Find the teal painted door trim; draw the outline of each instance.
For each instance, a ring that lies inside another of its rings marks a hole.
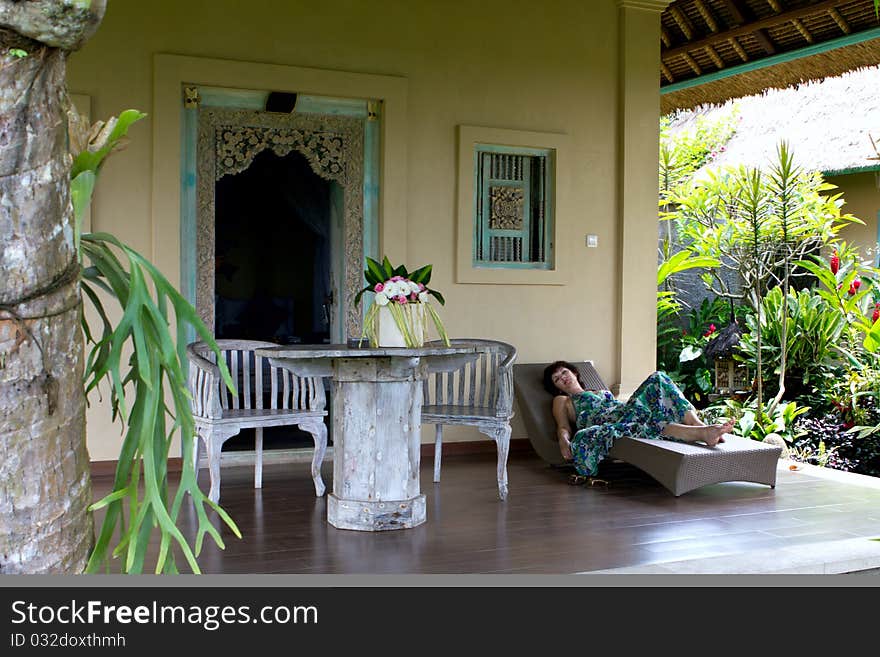
[[[880,38],[880,28],[874,28],[789,52],[783,53],[733,67],[721,70],[692,79],[663,86],[660,90],[661,95],[666,94],[723,79],[735,75],[791,61],[870,40]]]
[[[377,112],[376,120],[367,120],[369,101],[360,99],[322,97],[302,95],[297,98],[295,111],[360,117],[364,119],[363,255],[379,259],[379,210],[381,143],[381,112]],[[180,227],[181,291],[185,298],[195,307],[196,256],[196,152],[198,128],[198,109],[181,109],[181,190]],[[264,108],[269,91],[262,91],[199,86],[198,90],[202,106],[260,110]],[[368,310],[373,295],[364,295],[363,311]],[[186,340],[191,343],[195,338],[194,329],[187,327]]]
[[[195,308],[196,280],[196,179],[196,153],[198,122],[198,108],[181,108],[181,190],[180,225],[181,293]],[[188,344],[195,340],[195,329],[187,324],[185,331],[185,338]]]
[[[379,250],[379,206],[381,147],[381,112],[375,118],[365,120],[364,129],[364,184],[363,225],[363,255],[362,262],[366,268],[366,256],[381,261]],[[370,294],[366,294],[361,297],[362,313],[363,320],[373,301],[374,296]],[[366,281],[362,279],[361,283],[365,285]]]

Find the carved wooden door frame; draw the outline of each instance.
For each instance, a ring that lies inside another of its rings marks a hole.
[[[318,177],[338,183],[343,193],[343,292],[340,307],[344,317],[344,332],[349,336],[360,336],[362,323],[361,311],[354,306],[354,298],[362,284],[364,217],[363,199],[364,181],[364,135],[363,120],[354,117],[298,113],[286,114],[207,107],[199,109],[197,150],[196,231],[196,308],[201,319],[213,334],[215,311],[215,184],[224,176],[239,173],[247,169],[256,155],[267,149],[282,157],[293,151],[303,154]]]

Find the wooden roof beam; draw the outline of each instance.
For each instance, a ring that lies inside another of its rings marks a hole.
[[[671,6],[669,9],[671,15],[688,40],[692,39],[694,35],[694,31],[690,22],[677,6]]]
[[[720,31],[719,24],[709,9],[702,0],[695,0],[695,4],[699,13],[709,28],[711,32],[716,33]]]
[[[735,37],[728,39],[731,45],[737,54],[742,60],[744,62],[748,62],[749,58],[747,52],[744,50]]]
[[[851,26],[848,23],[845,19],[834,7],[828,10],[829,14],[836,23],[845,34],[850,34],[852,30]]]
[[[704,21],[711,32],[716,33],[720,30],[719,24],[703,0],[695,0],[695,5]],[[725,63],[718,53],[712,45],[708,45],[705,49],[708,56],[719,70],[725,67]]]
[[[754,38],[756,39],[763,50],[769,55],[774,54],[776,50],[775,46],[767,34],[765,30],[761,29],[762,30],[756,30],[753,34]]]
[[[725,63],[724,62],[715,49],[711,46],[706,46],[706,52],[718,69],[721,69],[725,67]]]
[[[743,11],[736,0],[722,0],[732,18],[732,22],[729,27],[737,27],[745,23],[746,21]],[[748,62],[749,58],[748,54],[740,44],[736,37],[731,37],[728,41],[743,62]]]
[[[673,75],[670,69],[666,65],[661,62],[661,70],[664,76],[668,82],[673,83],[675,80]]]
[[[803,17],[825,12],[831,9],[844,4],[850,0],[826,0],[815,4],[795,9],[754,21],[711,36],[670,49],[662,53],[662,58],[666,60],[679,56],[690,51],[701,49],[707,46],[726,41],[732,37],[742,36],[754,33],[765,28],[792,21]]]
[[[733,19],[733,21],[730,27],[736,27],[745,23],[746,21],[744,13],[739,4],[736,0],[723,0],[723,2]]]
[[[703,72],[699,64],[686,52],[681,55],[682,57],[694,72],[698,76],[702,75]]]
[[[797,30],[805,39],[809,43],[813,43],[814,39],[812,35],[809,31],[803,24],[800,20],[795,19],[791,22]]]
[[[733,18],[733,22],[730,27],[733,28],[748,25],[748,21],[746,17],[750,15],[749,10],[741,5],[740,0],[722,0]],[[759,29],[754,31],[753,36],[764,51],[768,55],[776,53],[775,47],[765,30]],[[745,57],[737,50],[743,60],[748,61],[747,54]],[[737,43],[736,49],[742,47]]]
[[[672,46],[672,40],[670,35],[666,28],[661,26],[661,39],[664,45],[668,48]]]
[[[797,17],[790,22],[795,28],[804,38],[809,43],[813,43],[814,39],[812,35],[809,31]],[[767,0],[772,9],[778,14],[782,13],[784,9],[783,5],[777,0]],[[833,7],[830,11],[836,11]]]

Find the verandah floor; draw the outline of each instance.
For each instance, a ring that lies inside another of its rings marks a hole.
[[[649,568],[686,560],[717,558],[720,572],[729,572],[735,558],[763,553],[771,563],[780,548],[802,547],[834,551],[834,542],[880,536],[880,487],[866,487],[818,477],[803,471],[780,470],[776,489],[749,483],[726,483],[705,487],[677,498],[639,471],[625,464],[610,464],[602,474],[613,480],[610,488],[567,486],[567,473],[549,468],[532,453],[511,454],[509,465],[510,495],[504,503],[497,498],[494,456],[486,454],[445,456],[441,484],[432,483],[432,459],[422,459],[421,487],[427,498],[427,523],[413,529],[373,533],[338,530],[326,523],[326,498],[316,498],[306,463],[265,465],[262,490],[254,490],[252,467],[224,467],[221,502],[244,534],[240,541],[224,526],[225,551],[208,538],[198,562],[204,573],[373,574],[455,573],[562,574],[621,568]],[[107,494],[112,480],[107,475],[93,477],[95,499]],[[332,462],[325,462],[322,473],[329,492],[332,488]],[[194,514],[188,514],[182,528],[188,537],[194,534]],[[815,554],[815,573],[834,555]],[[866,567],[880,567],[880,543],[864,542],[877,547],[877,559]],[[208,490],[208,472],[202,469],[199,482]]]

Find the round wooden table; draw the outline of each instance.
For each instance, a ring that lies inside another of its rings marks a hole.
[[[420,470],[422,385],[428,373],[454,370],[477,357],[476,346],[456,345],[452,347],[400,348],[361,348],[350,345],[295,345],[255,350],[256,354],[268,358],[273,366],[282,367],[299,376],[332,376],[333,398],[331,434],[334,452],[333,491],[328,497],[327,512],[328,522],[336,528],[371,531],[412,528],[426,521],[425,495],[420,493]]]

